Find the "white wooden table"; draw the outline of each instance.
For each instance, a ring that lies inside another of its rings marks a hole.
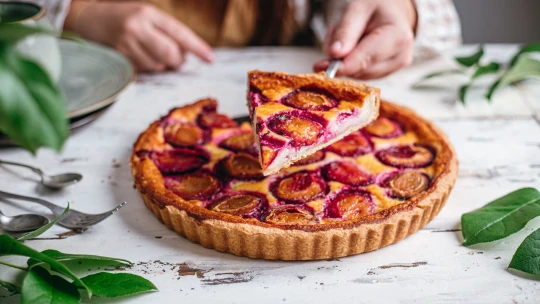
[[[515,250],[524,237],[540,226],[540,221],[534,221],[512,238],[474,249],[461,247],[460,215],[517,188],[540,185],[540,85],[532,83],[500,91],[491,105],[482,98],[483,90],[472,90],[466,108],[456,101],[456,89],[463,78],[450,78],[439,81],[440,88],[412,90],[410,85],[424,74],[453,66],[453,61],[449,58],[422,63],[370,84],[381,87],[384,98],[409,106],[438,124],[449,136],[457,151],[460,162],[460,175],[446,206],[436,218],[423,229],[399,243],[370,253],[327,261],[289,262],[256,260],[220,253],[194,244],[170,231],[149,212],[133,187],[128,162],[133,142],[141,131],[171,108],[208,96],[219,98],[221,111],[233,116],[245,115],[246,73],[249,69],[275,70],[293,73],[309,72],[313,62],[322,57],[318,51],[298,48],[254,48],[241,50],[223,49],[217,50],[217,63],[210,66],[191,59],[182,72],[142,77],[100,119],[73,134],[60,155],[41,150],[36,158],[18,149],[0,149],[0,158],[39,165],[47,172],[77,171],[85,175],[83,182],[61,192],[51,192],[37,186],[31,172],[0,166],[0,190],[43,197],[59,204],[70,201],[75,210],[98,212],[109,209],[123,201],[130,202],[118,214],[81,234],[60,238],[67,230],[57,226],[38,239],[26,243],[39,250],[51,248],[70,253],[86,253],[127,258],[137,264],[126,271],[142,275],[156,284],[160,292],[124,299],[123,302],[184,303],[502,303],[537,303],[540,296],[540,282],[512,275],[506,268]],[[506,60],[515,52],[516,46],[490,45],[487,49],[487,58]],[[21,209],[0,201],[0,208],[7,214],[46,210],[32,203]],[[1,303],[19,302],[18,296],[0,298]],[[474,46],[460,48],[459,53],[470,53]],[[11,272],[1,268],[0,277],[10,276]]]

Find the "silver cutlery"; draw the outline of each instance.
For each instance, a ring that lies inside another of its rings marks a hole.
[[[0,210],[0,228],[6,231],[13,232],[26,232],[35,230],[49,223],[49,219],[47,217],[37,214],[25,214],[14,216],[5,216]]]
[[[83,176],[77,173],[67,173],[49,176],[39,169],[25,164],[13,162],[8,161],[0,160],[0,164],[11,165],[23,167],[30,169],[41,177],[41,184],[47,187],[55,189],[60,189],[74,184],[82,180]]]
[[[57,223],[62,226],[67,228],[76,230],[83,229],[96,224],[104,220],[113,214],[127,203],[123,202],[115,208],[106,212],[98,214],[88,214],[70,209],[67,214],[62,217]],[[58,206],[40,198],[30,197],[0,191],[0,198],[23,200],[39,204],[46,207],[51,210],[55,217],[60,216],[66,208]]]
[[[340,59],[332,59],[329,63],[328,67],[326,71],[326,76],[330,78],[334,78],[341,64],[342,60]]]

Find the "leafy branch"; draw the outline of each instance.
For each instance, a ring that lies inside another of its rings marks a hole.
[[[468,246],[480,243],[486,243],[505,238],[523,229],[530,220],[540,216],[540,192],[533,188],[523,188],[510,193],[489,203],[478,209],[462,215],[462,228],[464,240],[463,245]],[[540,228],[527,237],[518,248],[513,257],[509,266],[511,268],[535,275],[540,276]]]
[[[506,67],[500,63],[496,62],[491,62],[485,65],[480,64],[484,54],[483,46],[475,53],[469,56],[463,57],[456,57],[455,60],[460,66],[459,68],[446,70],[428,74],[418,81],[417,84],[431,78],[442,77],[454,74],[458,74],[469,75],[470,79],[464,84],[459,87],[458,94],[460,102],[465,103],[467,93],[470,88],[477,79],[483,76],[493,74],[499,74],[498,79],[489,87],[485,96],[489,102],[491,101],[496,91],[506,86],[511,85],[524,80],[537,78],[540,79],[540,61],[525,55],[532,53],[540,52],[540,43],[534,43],[524,46],[516,53]]]
[[[52,226],[69,211],[69,204],[63,214],[47,225],[18,239],[13,238],[6,234],[0,235],[0,256],[24,256],[29,258],[26,267],[16,265],[0,260],[0,267],[9,267],[24,271],[21,284],[0,280],[0,287],[14,293],[21,293],[21,303],[80,303],[81,299],[80,291],[85,292],[89,299],[93,295],[105,298],[113,298],[133,295],[157,290],[154,284],[142,277],[128,273],[115,273],[101,272],[82,277],[75,275],[74,269],[70,269],[68,262],[105,262],[115,266],[133,266],[131,262],[125,259],[81,254],[69,254],[50,249],[39,252],[23,244],[23,241],[37,236],[43,233]]]
[[[61,149],[68,135],[68,127],[64,99],[59,90],[48,74],[37,62],[25,57],[17,51],[17,43],[26,38],[33,35],[50,35],[57,36],[56,32],[37,27],[32,27],[19,24],[6,24],[0,23],[0,83],[2,83],[2,90],[0,90],[0,131],[6,134],[14,143],[35,154],[40,147],[50,147],[58,151]]]

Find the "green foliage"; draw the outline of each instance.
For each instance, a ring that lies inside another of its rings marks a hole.
[[[540,43],[534,43],[524,46],[515,54],[509,64],[507,70],[501,69],[501,64],[497,62],[491,62],[486,65],[481,65],[481,60],[484,54],[483,46],[475,53],[470,56],[455,58],[456,62],[460,65],[460,69],[451,69],[428,74],[421,78],[413,87],[418,87],[418,84],[425,80],[433,78],[445,76],[453,74],[459,74],[470,75],[469,81],[459,87],[458,93],[459,101],[465,104],[466,96],[468,91],[472,86],[475,80],[485,75],[494,74],[500,74],[499,78],[489,87],[485,96],[488,101],[491,101],[496,91],[501,88],[524,80],[533,79],[540,79],[540,61],[534,59],[525,55],[536,52],[540,52]]]
[[[540,275],[540,228],[528,236],[522,243],[518,248],[513,257],[509,266],[511,268],[525,272],[534,275]]]
[[[157,287],[149,281],[134,274],[120,273],[115,274],[102,272],[80,278],[69,268],[63,263],[72,261],[83,262],[83,261],[92,262],[98,261],[111,263],[116,265],[131,266],[131,262],[125,259],[82,254],[69,254],[51,249],[39,252],[25,245],[21,241],[38,236],[48,229],[69,211],[69,204],[62,215],[47,225],[17,240],[8,235],[0,235],[0,256],[8,256],[12,255],[28,257],[27,268],[10,264],[5,262],[0,263],[0,267],[12,267],[26,272],[21,288],[12,283],[0,280],[0,286],[12,292],[21,293],[21,303],[80,303],[79,288],[86,290],[89,299],[94,295],[101,297],[110,298],[120,297],[138,294],[146,292],[157,291]],[[50,271],[45,268],[46,265]]]
[[[485,243],[505,238],[523,229],[530,220],[536,217],[540,216],[540,192],[533,188],[523,188],[510,193],[489,203],[483,207],[468,213],[463,214],[462,219],[462,231],[464,239],[463,245],[468,246],[480,243]],[[519,270],[534,275],[540,275],[540,229],[538,229],[527,237],[521,244],[515,253],[508,268]],[[536,277],[540,280],[540,276]]]
[[[81,279],[92,291],[97,296],[105,298],[111,298],[128,296],[151,291],[157,291],[156,286],[149,281],[139,276],[127,273],[110,273],[102,272],[87,276]]]
[[[58,151],[61,149],[68,135],[68,123],[64,113],[66,113],[64,100],[62,95],[45,70],[37,63],[24,57],[16,51],[16,43],[30,35],[39,34],[55,35],[56,33],[45,29],[17,24],[0,24],[0,83],[2,83],[2,90],[0,90],[0,131],[6,134],[16,144],[34,153],[41,147],[50,147]]]
[[[468,246],[480,243],[490,242],[504,238],[519,231],[532,219],[540,215],[540,192],[533,188],[523,188],[510,193],[489,203],[483,207],[468,213],[462,214],[462,227],[464,239],[463,245]]]
[[[80,295],[76,286],[59,276],[50,274],[44,267],[36,267],[29,270],[28,274],[25,276],[21,290],[21,304],[46,303],[63,303],[67,304],[78,303],[80,302]]]
[[[68,211],[69,213],[70,206],[68,201],[68,205],[62,214],[58,217],[52,221],[45,225],[33,231],[28,233],[20,238],[18,238],[19,241],[23,241],[31,239],[36,237],[44,233],[45,232],[58,222]]]

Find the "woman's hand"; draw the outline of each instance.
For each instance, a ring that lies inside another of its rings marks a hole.
[[[203,60],[210,63],[215,59],[211,47],[186,26],[167,14],[151,5],[134,2],[91,2],[73,1],[70,15],[74,10],[75,18],[71,25],[72,29],[79,33],[84,38],[102,43],[113,47],[128,57],[132,62],[137,70],[141,72],[158,72],[168,69],[176,69],[183,64],[186,53],[191,52]],[[84,5],[84,8],[77,12],[77,5]],[[69,29],[67,23],[70,19],[69,15],[65,27]]]
[[[383,77],[399,69],[411,64],[413,57],[413,46],[417,15],[415,7],[412,0],[355,0],[349,4],[343,16],[336,27],[329,29],[323,49],[332,58],[342,58],[343,61],[337,73],[338,76],[346,76],[361,79],[370,79]],[[328,60],[321,60],[314,65],[314,71],[324,71],[328,66]]]

